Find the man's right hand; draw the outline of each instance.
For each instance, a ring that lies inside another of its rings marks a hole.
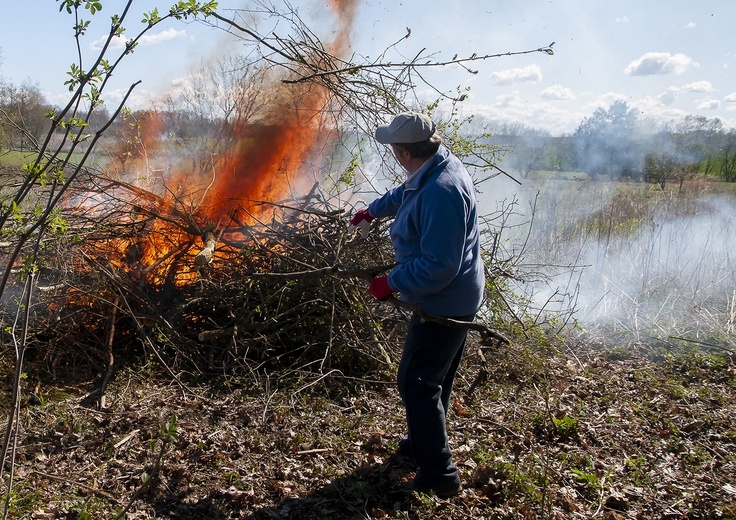
[[[381,301],[388,297],[388,296],[392,295],[393,291],[388,282],[388,276],[380,276],[372,279],[369,286],[369,290],[374,297],[378,300]]]
[[[365,208],[360,210],[352,217],[348,232],[351,232],[355,229],[359,229],[362,237],[367,238],[369,231],[370,223],[374,218],[369,212],[367,208]]]

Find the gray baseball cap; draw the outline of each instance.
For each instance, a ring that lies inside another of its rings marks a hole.
[[[423,114],[411,112],[396,115],[389,125],[382,125],[377,128],[375,132],[375,137],[378,142],[384,144],[392,144],[415,143],[425,141],[434,134],[436,126],[434,122],[427,116]]]

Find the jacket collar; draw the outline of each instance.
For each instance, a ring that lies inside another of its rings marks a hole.
[[[442,144],[435,155],[430,158],[415,172],[407,177],[405,184],[405,189],[411,190],[415,190],[420,188],[432,174],[437,167],[448,160],[450,153],[444,144]]]

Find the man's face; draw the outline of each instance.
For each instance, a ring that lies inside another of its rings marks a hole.
[[[408,162],[410,158],[410,156],[408,152],[402,148],[395,145],[391,144],[392,151],[397,161],[401,166],[407,170],[409,170],[408,166]]]

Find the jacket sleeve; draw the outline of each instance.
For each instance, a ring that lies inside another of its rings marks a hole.
[[[370,203],[368,208],[371,215],[376,218],[382,218],[395,216],[402,202],[404,190],[404,186],[403,184],[393,188],[379,198]]]
[[[440,291],[450,284],[461,270],[467,233],[467,205],[462,194],[455,190],[446,190],[435,189],[430,197],[425,197],[416,217],[419,221],[418,229],[423,230],[419,239],[420,255],[409,262],[399,265],[388,276],[389,284],[394,290],[416,296],[423,296]]]

